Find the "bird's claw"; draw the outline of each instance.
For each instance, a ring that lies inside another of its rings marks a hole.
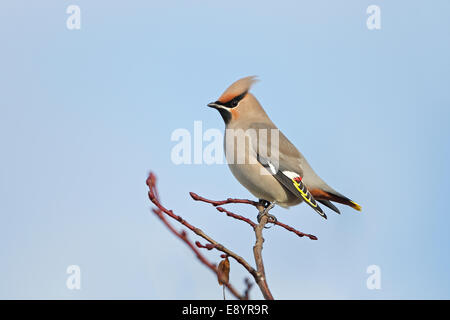
[[[259,224],[263,216],[267,216],[268,218],[267,223],[271,223],[275,224],[277,222],[277,218],[275,216],[268,213],[275,205],[275,202],[271,203],[265,200],[260,200],[261,204],[264,206],[264,210],[263,211],[258,213],[257,220]],[[269,228],[271,227],[265,226],[263,227],[265,228]]]

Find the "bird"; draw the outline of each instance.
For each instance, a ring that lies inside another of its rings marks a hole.
[[[268,214],[268,211],[276,205],[287,208],[297,205],[304,202],[322,217],[328,219],[319,203],[340,214],[339,210],[332,202],[343,204],[361,212],[361,206],[329,186],[312,168],[303,155],[275,125],[271,120],[255,96],[249,92],[253,84],[259,80],[254,76],[248,76],[240,79],[231,84],[216,101],[207,104],[207,106],[216,109],[220,114],[225,124],[224,145],[225,156],[229,167],[235,178],[264,206],[265,210],[258,215],[258,220],[265,214],[276,220],[274,216]]]

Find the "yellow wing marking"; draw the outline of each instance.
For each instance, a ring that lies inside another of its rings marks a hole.
[[[292,179],[292,181],[297,190],[299,191],[305,201],[307,201],[311,206],[315,208],[317,207],[317,203],[315,204],[312,202],[308,196],[309,193],[307,189],[305,187],[306,192],[304,192],[300,186],[300,183]]]

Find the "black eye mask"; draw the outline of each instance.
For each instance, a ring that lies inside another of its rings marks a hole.
[[[216,101],[215,103],[226,107],[229,108],[233,108],[237,106],[240,100],[242,100],[248,92],[249,91],[246,91],[240,95],[235,97],[231,100],[226,103],[221,103],[220,101]]]

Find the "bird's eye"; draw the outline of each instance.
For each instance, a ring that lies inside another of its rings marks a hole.
[[[239,101],[237,100],[233,100],[231,103],[231,107],[233,107],[233,108],[237,106]]]

